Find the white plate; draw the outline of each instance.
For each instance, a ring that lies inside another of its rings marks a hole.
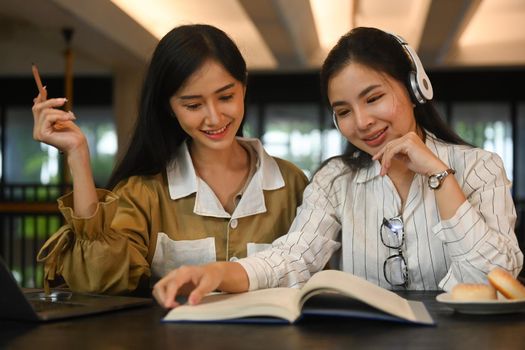
[[[504,299],[480,301],[464,301],[452,300],[450,293],[443,293],[436,296],[437,301],[444,304],[458,312],[469,314],[503,314],[510,313],[525,312],[525,300],[512,300]]]

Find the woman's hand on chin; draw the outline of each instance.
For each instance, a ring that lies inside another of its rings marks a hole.
[[[392,164],[392,160],[399,160],[406,164],[408,169],[416,173],[424,175],[429,175],[448,168],[426,145],[420,137],[414,132],[409,132],[403,136],[389,142],[371,158],[381,162],[381,176],[386,175]]]

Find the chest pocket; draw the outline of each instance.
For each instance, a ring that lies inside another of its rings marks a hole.
[[[267,244],[261,243],[248,243],[247,246],[247,256],[250,256],[262,251],[266,250],[272,247],[272,245],[271,243]]]
[[[216,261],[215,239],[212,237],[194,240],[184,240],[176,241],[171,239],[164,232],[159,232],[154,256],[152,262],[152,267],[153,280],[160,279],[172,270],[184,265],[199,265]]]

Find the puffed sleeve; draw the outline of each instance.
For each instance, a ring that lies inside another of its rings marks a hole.
[[[90,218],[75,217],[73,207],[73,194],[71,193],[59,198],[58,203],[66,222],[45,244],[40,251],[38,259],[44,262],[45,280],[53,280],[56,275],[61,275],[71,290],[76,291],[113,294],[127,293],[136,289],[141,279],[150,276],[150,268],[146,258],[148,252],[150,211],[148,190],[136,180],[128,181],[120,185],[113,192],[97,189],[99,201],[95,212]]]

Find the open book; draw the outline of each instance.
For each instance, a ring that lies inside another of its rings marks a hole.
[[[289,288],[277,288],[265,289],[235,294],[211,294],[207,296],[197,305],[183,305],[170,310],[162,321],[169,322],[216,322],[220,321],[251,322],[280,322],[294,323],[302,317],[314,315],[355,317],[397,321],[429,325],[435,324],[423,303],[418,301],[409,301],[388,290],[384,289],[361,278],[341,271],[331,270],[325,270],[315,274],[301,289]]]

